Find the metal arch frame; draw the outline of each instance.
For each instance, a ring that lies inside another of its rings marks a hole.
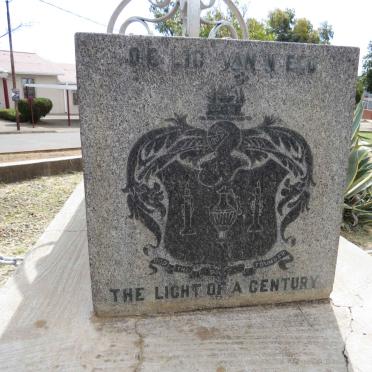
[[[125,34],[127,29],[130,24],[137,22],[144,26],[149,35],[152,34],[150,29],[148,23],[157,23],[172,18],[179,10],[183,24],[183,35],[190,37],[198,37],[200,30],[200,23],[214,25],[207,38],[216,38],[220,29],[225,26],[230,32],[231,38],[236,39],[240,38],[232,23],[225,20],[211,21],[201,17],[201,11],[207,9],[212,8],[215,4],[216,0],[176,0],[175,4],[169,12],[163,16],[158,18],[147,18],[139,16],[134,16],[125,20],[120,27],[119,34]],[[226,5],[236,18],[242,31],[242,39],[248,39],[248,28],[241,13],[232,0],[223,0]],[[132,0],[122,0],[114,11],[109,21],[107,28],[107,33],[113,33],[115,24],[118,18],[125,8]],[[167,7],[171,4],[171,0],[147,0],[150,4],[160,9]]]

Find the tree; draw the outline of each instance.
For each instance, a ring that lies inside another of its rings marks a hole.
[[[295,13],[293,9],[289,9],[283,10],[277,9],[269,13],[267,24],[270,33],[275,34],[275,40],[280,41],[292,41],[293,32],[293,28],[295,20]]]
[[[367,92],[372,93],[372,68],[370,68],[367,72],[365,78],[365,87],[367,91]]]
[[[318,32],[313,30],[313,26],[310,21],[305,18],[301,18],[301,19],[296,20],[292,32],[292,41],[296,42],[309,43],[313,43],[317,44],[320,42],[320,38]]]
[[[177,12],[174,17],[161,22],[155,24],[155,29],[161,34],[167,36],[182,36],[182,21],[179,12]],[[168,13],[175,5],[176,1],[171,1],[170,4],[162,9],[160,9],[152,5],[150,6],[150,10],[156,18],[158,18]]]
[[[367,53],[363,58],[363,70],[364,84],[364,88],[370,93],[372,93],[372,41],[370,41],[368,45],[367,52]]]
[[[367,48],[367,53],[363,58],[363,73],[366,74],[368,70],[372,68],[372,41],[370,41]]]
[[[233,26],[237,33],[239,37],[242,37],[242,31],[238,22],[235,16],[229,11],[225,14],[218,8],[214,8],[208,12],[204,18],[205,19],[212,22],[218,20],[224,20],[230,22]],[[210,32],[214,26],[214,24],[202,24],[200,31],[200,37],[208,37]],[[231,37],[230,32],[227,27],[222,27],[219,32],[219,37]]]
[[[287,41],[296,42],[329,44],[333,36],[332,26],[326,22],[322,23],[318,29],[315,29],[311,22],[305,18],[296,19],[294,9],[276,10],[269,12],[267,20],[259,21],[253,18],[249,18],[247,22],[248,27],[249,37],[252,40]],[[155,28],[159,33],[169,36],[178,36],[182,35],[182,22],[178,13],[176,17],[156,24]],[[231,23],[236,30],[239,36],[243,35],[236,17],[229,10],[225,13],[218,7],[209,11],[204,18],[208,21],[226,20]],[[160,17],[169,12],[174,6],[176,2],[171,0],[170,5],[162,9],[151,6],[150,10],[156,17]],[[201,24],[200,37],[207,37],[214,25],[212,24]],[[219,32],[219,37],[231,37],[230,33],[227,27],[222,27]],[[239,8],[244,18],[247,8],[241,5],[238,0],[234,2]]]
[[[323,22],[318,29],[318,32],[321,44],[325,44],[329,45],[332,38],[333,38],[334,34],[334,32],[332,26],[327,23],[329,22]]]
[[[317,30],[315,30],[311,22],[305,18],[295,19],[295,11],[292,9],[283,10],[277,9],[269,13],[267,23],[267,27],[274,36],[276,41],[296,42],[322,44],[329,44],[334,34],[332,27],[327,22],[323,22]]]
[[[249,38],[252,40],[262,40],[271,41],[275,40],[275,35],[268,30],[268,29],[263,22],[260,22],[253,18],[249,18],[247,24],[248,22],[248,26]]]
[[[160,33],[166,36],[182,36],[182,31],[183,27],[179,12],[172,18],[155,24],[155,29]],[[218,7],[210,10],[203,18],[209,21],[224,20],[231,23],[237,32],[239,37],[241,37],[242,33],[238,22],[235,16],[228,10],[226,14]],[[177,1],[171,1],[168,6],[161,9],[152,5],[150,6],[150,10],[156,18],[163,16],[168,13],[175,5]],[[214,26],[214,24],[202,23],[200,29],[199,37],[207,37]],[[228,29],[225,27],[220,29],[219,36],[222,37],[230,37],[231,35]],[[236,5],[239,6],[241,13],[244,15],[246,11],[246,7],[239,4],[239,2],[235,1]]]

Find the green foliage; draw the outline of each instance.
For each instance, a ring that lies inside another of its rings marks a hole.
[[[357,80],[356,89],[355,103],[358,104],[360,101],[362,97],[364,90],[364,76],[359,76]]]
[[[39,107],[41,116],[43,117],[47,115],[51,110],[53,106],[52,102],[50,99],[41,97],[33,100],[35,105],[36,105]]]
[[[175,16],[171,18],[161,22],[155,24],[155,29],[161,34],[167,36],[182,36],[182,21],[179,12],[176,12]],[[169,5],[162,9],[156,7],[152,5],[150,6],[150,10],[154,15],[157,18],[161,17],[168,13],[175,5],[176,1],[171,1]]]
[[[370,93],[372,93],[372,68],[370,68],[367,72],[365,76],[365,89]]]
[[[24,99],[22,99],[18,101],[18,109],[20,114],[24,121],[27,121],[32,122],[31,111],[30,109],[28,100]],[[34,119],[35,124],[39,119],[40,117],[37,111],[33,109]]]
[[[32,116],[35,123],[37,123],[40,119],[42,117],[46,116],[51,110],[53,105],[51,100],[47,98],[36,98],[32,100],[32,112],[31,110],[31,106],[28,100],[22,99],[18,101],[18,108],[20,113],[23,120],[26,121],[32,122]]]
[[[295,19],[295,11],[292,9],[281,10],[280,8],[270,12],[267,22],[267,27],[271,34],[275,35],[275,40],[280,41],[322,44],[329,44],[334,34],[332,27],[327,22],[323,22],[317,30],[315,30],[311,22],[305,18]]]
[[[15,109],[10,108],[8,109],[0,109],[0,119],[7,120],[7,121],[11,121],[15,122],[16,120],[16,113]]]
[[[224,20],[232,23],[238,34],[241,38],[242,32],[238,23],[235,17],[231,13],[225,14],[218,8],[215,8],[210,11],[209,10],[204,18],[208,21],[212,22],[216,20]],[[199,37],[208,37],[210,32],[214,26],[214,24],[202,24],[201,27]],[[228,29],[226,27],[222,27],[219,32],[219,36],[224,38],[231,36]]]
[[[368,70],[372,69],[372,41],[370,41],[368,45],[367,52],[367,53],[363,58],[363,73],[366,74]]]
[[[247,21],[249,36],[250,40],[283,41],[330,44],[333,35],[332,27],[326,22],[322,23],[316,31],[310,21],[305,18],[296,19],[294,9],[276,9],[269,13],[267,20],[261,21],[251,18]],[[199,37],[207,37],[214,25],[211,23],[221,20],[225,20],[231,23],[237,32],[239,37],[243,35],[236,17],[228,9],[226,14],[220,8],[216,7],[207,12],[203,18],[208,22],[201,25],[200,33]],[[180,18],[179,12],[177,12],[175,17],[156,24],[155,29],[161,34],[168,36],[182,36],[182,22]],[[149,10],[158,18],[168,13],[174,6],[177,1],[171,1],[170,5],[162,9],[160,9],[152,5]],[[225,38],[231,36],[228,27],[222,27],[219,31],[219,37]],[[245,6],[241,5],[239,1],[235,0],[235,4],[240,10],[244,17],[247,10]]]
[[[179,12],[176,12],[175,16],[162,22],[155,24],[155,29],[161,34],[168,36],[182,36],[182,31],[183,27]],[[206,21],[213,22],[219,20],[225,20],[231,22],[238,33],[240,38],[242,34],[239,24],[237,20],[229,10],[227,14],[223,13],[220,8],[213,8],[203,17]],[[163,16],[168,13],[175,5],[176,1],[171,1],[167,7],[160,9],[152,5],[150,6],[150,10],[156,18]],[[201,26],[199,36],[202,37],[207,37],[214,26],[214,24],[208,23],[202,23]],[[222,27],[219,33],[219,37],[230,37],[231,35],[226,27]],[[240,6],[241,11],[244,15],[245,10],[245,6]],[[239,4],[236,0],[235,2],[239,7]]]
[[[275,35],[275,40],[280,41],[292,41],[293,37],[293,28],[295,21],[295,13],[293,9],[289,9],[283,10],[279,9],[275,9],[274,11],[269,12],[267,23],[268,28],[269,32]]]
[[[296,20],[292,32],[292,42],[313,43],[317,44],[320,42],[320,38],[318,32],[313,30],[313,26],[310,21],[305,18],[301,18],[301,19]]]
[[[363,79],[364,87],[369,93],[372,93],[372,41],[370,41],[368,45],[367,52],[367,53],[363,58],[363,71],[362,75]]]
[[[332,26],[327,23],[329,22],[323,22],[318,29],[318,31],[320,42],[321,44],[325,44],[329,45],[332,38],[333,38],[334,34],[334,32]]]
[[[372,225],[372,132],[360,132],[360,123],[363,111],[362,102],[360,102],[355,110],[352,131],[352,144],[349,159],[347,178],[347,185],[344,197],[343,228],[350,229],[357,226],[364,227],[368,225]]]
[[[248,26],[249,38],[252,40],[271,41],[275,40],[275,35],[267,28],[263,22],[260,22],[253,18],[249,18],[251,19],[248,19]]]

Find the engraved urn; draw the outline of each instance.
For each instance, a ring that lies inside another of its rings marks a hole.
[[[215,228],[218,234],[218,238],[221,240],[225,240],[227,238],[227,234],[236,221],[238,216],[241,212],[237,200],[237,198],[233,192],[233,191],[224,186],[217,191],[219,199],[216,205],[213,206],[210,210],[210,217],[211,221]]]

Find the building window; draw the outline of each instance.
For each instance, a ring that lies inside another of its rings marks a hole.
[[[78,97],[77,92],[73,92],[72,95],[72,97],[73,105],[77,106],[78,104]]]
[[[23,94],[25,99],[30,98],[35,98],[36,96],[35,88],[33,87],[26,87],[25,84],[35,84],[35,80],[32,78],[22,78],[22,80]]]

